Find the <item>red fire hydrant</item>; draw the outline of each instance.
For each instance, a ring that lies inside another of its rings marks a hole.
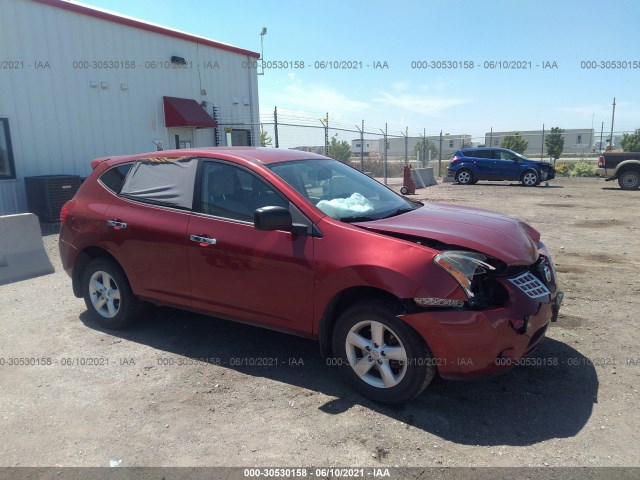
[[[416,187],[415,182],[412,178],[411,174],[413,169],[409,166],[405,166],[403,170],[403,186],[400,191],[404,195],[411,194],[415,194],[415,189]]]

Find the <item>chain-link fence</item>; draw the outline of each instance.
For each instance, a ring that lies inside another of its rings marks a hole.
[[[474,135],[463,133],[453,134],[444,129],[425,128],[417,129],[392,130],[388,124],[369,123],[364,120],[352,122],[337,116],[333,118],[329,113],[314,115],[299,111],[274,108],[273,112],[261,113],[258,126],[247,119],[238,118],[231,112],[215,111],[218,129],[217,145],[258,145],[301,150],[325,155],[350,164],[364,172],[379,178],[400,177],[405,164],[414,167],[434,167],[434,173],[438,176],[445,175],[448,161],[458,150],[469,147],[497,147],[510,148],[532,159],[595,160],[604,149],[619,149],[624,134],[633,130],[604,132],[604,124],[598,132],[591,128],[558,130],[545,125],[534,131],[495,131],[490,126],[484,135]],[[238,130],[248,132],[245,136],[237,135]]]

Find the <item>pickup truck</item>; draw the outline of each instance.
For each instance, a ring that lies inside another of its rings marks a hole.
[[[598,167],[605,170],[606,181],[617,180],[621,188],[627,190],[632,190],[640,188],[640,152],[605,152],[599,158],[598,163]]]

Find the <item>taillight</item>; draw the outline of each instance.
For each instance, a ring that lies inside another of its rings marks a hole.
[[[60,213],[60,219],[61,223],[66,223],[67,220],[69,215],[70,205],[71,201],[67,201],[62,207]]]
[[[600,155],[598,162],[598,167],[602,168],[605,167],[605,160],[603,155]]]
[[[450,163],[453,163],[458,161],[462,159],[461,158],[456,156],[455,156],[451,158]]]

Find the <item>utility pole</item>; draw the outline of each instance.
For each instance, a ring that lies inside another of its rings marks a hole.
[[[601,124],[601,130],[600,139],[599,152],[601,155],[602,151],[603,133],[604,125],[604,121],[602,121]]]
[[[541,149],[541,162],[544,158],[544,150],[545,132],[545,125],[543,124],[542,132]]]
[[[614,96],[612,107],[612,114],[611,129],[610,142],[609,144],[611,148],[612,151],[613,149],[614,142],[613,139],[614,122],[615,112],[616,102]]]

